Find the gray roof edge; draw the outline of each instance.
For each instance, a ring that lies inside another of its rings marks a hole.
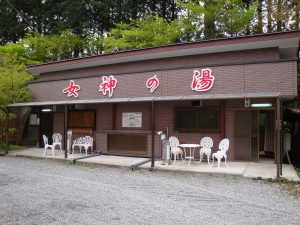
[[[98,104],[111,103],[134,102],[138,102],[161,101],[167,101],[190,100],[216,100],[233,99],[256,98],[264,98],[285,97],[280,95],[280,92],[265,92],[263,93],[247,93],[225,94],[217,94],[203,95],[199,94],[197,95],[175,96],[161,96],[153,97],[155,96],[147,97],[133,97],[121,98],[101,99],[79,100],[54,101],[33,102],[17,103],[9,104],[8,107],[15,107],[38,106],[62,105],[83,104]]]

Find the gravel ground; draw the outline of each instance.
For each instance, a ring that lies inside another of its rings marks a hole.
[[[118,168],[71,165],[53,160],[35,160],[23,158],[5,157],[0,157],[0,225],[20,224],[24,225],[41,224],[65,225],[76,224],[81,225],[106,224],[165,224],[215,224],[300,224],[300,198],[286,192],[278,185],[238,177],[210,175],[191,173],[161,172],[157,171],[153,172],[142,170],[133,172],[126,168]]]

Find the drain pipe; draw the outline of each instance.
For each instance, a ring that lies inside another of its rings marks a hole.
[[[101,152],[100,151],[96,151],[98,152],[91,154],[93,155],[87,155],[75,158],[71,158],[71,160],[70,158],[71,164],[75,164],[77,160],[86,159],[84,158],[89,158],[97,156],[100,156],[101,154]]]
[[[130,164],[129,167],[133,172],[137,167],[152,161],[152,159],[148,159],[135,163]]]
[[[152,138],[151,155],[151,166],[150,171],[153,171],[154,167],[154,163],[155,159],[154,160],[155,155],[154,153],[155,145],[155,103],[152,99],[151,109],[152,125]]]

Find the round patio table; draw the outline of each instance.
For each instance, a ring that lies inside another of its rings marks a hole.
[[[185,155],[185,159],[189,159],[189,162],[188,167],[190,164],[192,159],[194,159],[194,154],[195,148],[197,148],[201,146],[198,144],[181,144],[178,146],[184,148]],[[189,148],[190,152],[189,150],[189,156],[186,156],[186,152],[185,148]],[[193,154],[192,152],[193,149]]]

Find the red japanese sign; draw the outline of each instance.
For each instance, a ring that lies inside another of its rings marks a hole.
[[[210,90],[212,88],[214,81],[214,76],[212,76],[211,71],[212,73],[211,69],[207,68],[206,69],[202,69],[201,74],[199,70],[194,70],[193,80],[191,84],[191,88],[192,90],[202,92]]]
[[[149,91],[152,93],[158,88],[159,84],[159,80],[156,76],[155,74],[154,76],[148,79],[146,83],[146,87],[151,90]]]
[[[108,90],[109,96],[110,98],[113,94],[113,91],[117,84],[117,80],[112,75],[108,77],[106,76],[102,76],[102,82],[99,86],[100,88],[99,92],[102,92],[104,96]]]
[[[70,80],[70,82],[69,87],[65,88],[63,91],[63,93],[68,93],[67,97],[68,95],[68,97],[75,96],[73,97],[78,97],[78,95],[77,91],[81,90],[80,89],[80,86],[75,84],[76,83],[72,80]]]

